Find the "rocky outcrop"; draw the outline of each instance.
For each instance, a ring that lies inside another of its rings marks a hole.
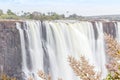
[[[21,73],[22,64],[21,66],[22,62],[21,53],[20,38],[19,33],[15,26],[16,26],[16,25],[15,21],[0,21],[0,73],[2,74],[6,74],[10,76],[19,78],[20,80],[21,76],[22,71]]]
[[[103,22],[103,31],[106,33],[111,35],[115,38],[117,34],[116,33],[116,26],[115,28],[116,23],[114,22]]]

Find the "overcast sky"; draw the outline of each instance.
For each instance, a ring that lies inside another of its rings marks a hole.
[[[45,12],[56,12],[61,14],[63,13],[67,15],[75,13],[79,15],[87,16],[100,15],[109,15],[120,14],[120,0],[0,0],[0,9],[3,9],[5,11],[8,9],[10,9],[14,11],[15,12],[26,11],[30,11],[30,12],[34,11]],[[68,11],[69,11],[69,13],[65,13]]]

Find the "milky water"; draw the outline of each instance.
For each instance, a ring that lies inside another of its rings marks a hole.
[[[64,80],[79,80],[79,78],[75,76],[75,74],[69,65],[68,58],[68,56],[72,56],[76,58],[77,59],[79,59],[80,56],[85,56],[85,57],[89,62],[90,64],[95,66],[95,70],[97,71],[101,71],[102,73],[102,78],[103,78],[107,75],[107,71],[105,66],[106,62],[104,35],[102,22],[94,22],[95,26],[93,26],[93,23],[92,22],[84,21],[46,21],[42,22],[38,21],[25,21],[24,24],[24,26],[21,26],[20,23],[17,23],[17,29],[19,30],[21,42],[22,56],[23,71],[26,75],[26,79],[30,76],[34,77],[35,80],[42,80],[38,77],[37,72],[40,70],[42,70],[47,73],[51,74],[52,80],[58,80],[56,79],[61,78]],[[95,31],[94,27],[95,27],[97,32],[97,38],[95,38]],[[118,38],[120,38],[120,35],[118,35]],[[27,56],[28,54],[29,56],[29,57]],[[30,62],[30,64],[27,63]],[[31,66],[31,68],[28,67]],[[120,22],[119,25],[120,27]],[[26,49],[27,46],[27,51]]]

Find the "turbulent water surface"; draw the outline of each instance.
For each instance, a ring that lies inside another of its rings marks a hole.
[[[120,23],[118,22],[107,23],[96,21],[97,22],[79,21],[43,21],[45,22],[37,21],[25,21],[22,26],[20,23],[16,23],[16,26],[19,31],[21,41],[22,57],[22,69],[26,76],[25,75],[26,80],[29,76],[33,76],[35,80],[42,80],[38,77],[37,72],[40,70],[42,70],[46,72],[47,73],[51,74],[52,78],[52,80],[58,80],[56,79],[61,78],[64,80],[79,80],[78,77],[76,77],[68,63],[68,56],[70,55],[76,58],[78,58],[82,55],[84,55],[89,61],[92,65],[94,65],[96,70],[102,72],[102,78],[103,78],[107,75],[107,71],[105,65],[107,61],[106,57],[105,48],[104,36],[104,32],[106,32],[113,35],[113,36],[119,40],[120,40],[120,33],[119,35],[120,29]]]

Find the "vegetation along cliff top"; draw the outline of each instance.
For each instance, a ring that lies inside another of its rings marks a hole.
[[[4,11],[0,9],[0,21],[6,21],[10,20],[13,21],[20,20],[18,21],[25,20],[42,20],[40,21],[47,20],[78,20],[87,21],[85,20],[89,21],[100,20],[100,21],[103,20],[101,21],[106,20],[115,21],[113,20],[118,21],[120,20],[120,19],[119,15],[109,15],[95,16],[83,16],[75,14],[72,14],[68,16],[66,16],[63,14],[58,14],[55,12],[42,13],[38,11],[31,12],[27,12],[21,11],[20,13],[16,13],[9,9],[8,9],[6,13],[2,12]]]

